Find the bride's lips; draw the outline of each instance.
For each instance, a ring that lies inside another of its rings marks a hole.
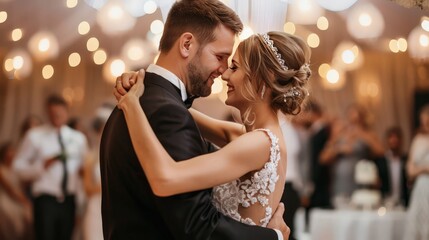
[[[227,84],[228,89],[227,93],[229,93],[233,91],[234,91],[234,87],[231,85]]]

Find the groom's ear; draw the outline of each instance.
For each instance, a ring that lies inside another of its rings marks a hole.
[[[179,50],[182,57],[187,58],[191,55],[196,48],[196,43],[195,38],[192,33],[186,32],[182,34],[179,39]]]

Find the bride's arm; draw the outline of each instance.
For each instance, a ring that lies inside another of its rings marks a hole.
[[[176,194],[209,188],[238,178],[253,170],[262,168],[269,157],[270,151],[270,141],[265,133],[259,131],[246,134],[238,138],[217,152],[200,156],[187,160],[179,162],[175,162],[169,155],[158,140],[151,127],[140,105],[138,97],[143,91],[143,81],[139,81],[126,95],[122,97],[118,105],[124,112],[133,145],[139,160],[140,164],[144,170],[153,191],[157,196],[168,196]]]
[[[194,109],[189,109],[190,112],[198,126],[201,131],[202,136],[218,146],[222,147],[235,139],[245,133],[244,126],[237,123],[215,119],[204,114]],[[119,100],[122,96],[126,94],[128,89],[130,89],[133,84],[138,81],[141,80],[144,73],[143,68],[138,72],[133,72],[123,73],[119,78],[121,83],[116,86],[116,91],[114,91],[115,97]]]
[[[190,112],[202,133],[203,137],[220,147],[224,146],[238,137],[245,133],[245,129],[243,125],[236,123],[215,119],[204,114],[194,109],[189,109]]]

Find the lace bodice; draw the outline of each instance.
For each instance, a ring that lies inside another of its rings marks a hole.
[[[269,204],[269,195],[274,192],[276,183],[280,177],[277,172],[277,168],[280,157],[279,139],[268,129],[258,129],[254,131],[264,131],[269,137],[271,141],[269,161],[265,163],[263,168],[253,173],[250,179],[247,179],[243,181],[239,179],[233,181],[213,188],[213,203],[218,210],[225,215],[243,223],[251,225],[259,225],[266,227],[272,216],[272,209]],[[261,204],[265,209],[265,217],[259,221],[259,224],[254,223],[252,219],[248,218],[242,218],[239,212],[238,213],[239,206],[247,208],[255,204]]]

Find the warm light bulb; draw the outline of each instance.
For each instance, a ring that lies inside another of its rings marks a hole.
[[[152,1],[152,0],[148,1],[144,4],[144,12],[148,14],[151,14],[155,12],[157,8],[157,6],[156,2]]]
[[[19,56],[15,56],[12,61],[13,61],[13,68],[17,70],[21,69],[23,67],[24,61],[23,57],[18,55]]]
[[[353,63],[355,60],[355,56],[353,52],[353,51],[348,49],[348,50],[343,51],[341,55],[342,59],[344,63],[349,64]]]
[[[163,32],[164,27],[164,23],[162,21],[158,20],[155,20],[151,23],[150,28],[151,32],[156,35],[157,34],[159,34]]]
[[[68,62],[69,60],[69,64],[71,67],[75,67],[79,65],[81,61],[81,58],[79,54],[75,52],[69,55],[69,57]]]
[[[429,18],[425,16],[426,17],[423,17],[421,22],[421,26],[425,31],[429,32]]]
[[[144,53],[143,52],[142,48],[137,46],[133,46],[129,48],[127,54],[130,59],[136,61],[142,58]]]
[[[93,60],[95,64],[100,65],[105,63],[107,59],[107,55],[105,51],[101,49],[100,49],[96,51],[93,56]]]
[[[327,73],[327,81],[332,84],[338,83],[339,79],[339,73],[338,71],[334,69],[330,69]]]
[[[419,38],[419,42],[422,47],[425,47],[429,46],[429,39],[427,35],[423,34],[421,34]]]
[[[122,74],[125,70],[125,64],[122,60],[118,59],[114,59],[116,60],[113,60],[110,66],[110,71],[112,75],[112,76],[116,77]]]
[[[319,75],[323,78],[326,78],[327,76],[328,71],[331,69],[330,65],[326,63],[324,63],[320,65],[318,71]]]
[[[42,75],[44,79],[49,79],[53,76],[54,72],[54,67],[53,69],[52,65],[45,65],[42,70]]]
[[[114,5],[116,6],[111,6],[111,7],[108,12],[108,16],[110,19],[117,20],[121,19],[121,17],[122,17],[124,13],[122,8],[119,6],[118,6]]]
[[[78,31],[80,35],[86,35],[90,30],[90,26],[88,22],[84,21],[83,21],[79,24],[78,29]]]
[[[398,43],[396,39],[392,39],[391,41],[390,39],[389,45],[389,49],[394,53],[398,53],[399,51],[398,47]]]
[[[67,0],[67,3],[66,4],[68,8],[73,8],[77,6],[78,2],[78,0]]]
[[[99,42],[97,38],[93,37],[92,36],[89,40],[88,38],[87,45],[87,50],[92,52],[97,50],[99,46]]]
[[[48,38],[42,38],[39,42],[38,47],[40,52],[44,52],[48,51],[50,46],[50,42]]]
[[[318,47],[320,43],[320,39],[318,35],[314,33],[312,33],[308,36],[307,41],[308,45],[312,48],[316,48]]]
[[[291,22],[288,22],[284,24],[284,32],[291,34],[294,34],[296,30],[295,24]]]
[[[14,60],[9,58],[5,60],[4,65],[4,69],[8,72],[12,72],[10,71],[14,70],[13,61]]]
[[[11,34],[11,37],[13,41],[19,41],[21,39],[23,34],[22,35],[22,30],[18,28],[17,28],[13,30]]]
[[[365,27],[367,27],[371,25],[372,24],[372,20],[371,16],[367,13],[363,13],[359,16],[358,20],[361,25]]]
[[[320,16],[317,22],[317,27],[321,30],[327,30],[329,27],[329,22],[327,18],[323,16],[321,18]]]
[[[399,38],[398,41],[398,45],[399,51],[405,52],[407,50],[408,46],[407,40],[403,38]]]
[[[6,11],[0,11],[0,23],[2,23],[6,21],[8,16],[8,15]]]

